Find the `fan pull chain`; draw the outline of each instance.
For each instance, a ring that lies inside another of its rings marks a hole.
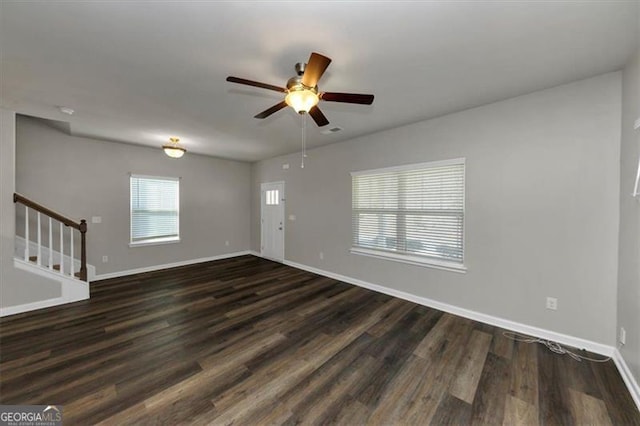
[[[307,158],[307,150],[306,133],[307,133],[306,128],[306,123],[308,120],[306,117],[308,116],[308,112],[303,115],[305,116],[303,120],[304,120],[304,122],[303,124],[305,137],[304,140],[305,141],[304,146],[304,150],[303,154],[304,158]]]
[[[306,152],[306,120],[305,118],[306,114],[302,112],[301,116],[302,124],[302,151],[301,168],[304,168],[304,159],[307,157]]]

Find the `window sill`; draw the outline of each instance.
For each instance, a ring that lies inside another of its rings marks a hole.
[[[181,242],[179,237],[172,237],[170,238],[158,238],[133,242],[129,242],[129,247],[151,246],[177,243]]]
[[[358,248],[351,248],[350,251],[353,254],[362,255],[387,260],[424,267],[432,268],[454,272],[461,273],[466,273],[467,269],[464,265],[457,263],[424,258],[423,257],[390,253],[374,250]]]

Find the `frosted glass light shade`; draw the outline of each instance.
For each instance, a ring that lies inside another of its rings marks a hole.
[[[169,144],[166,144],[162,147],[166,155],[172,158],[181,158],[187,150],[179,144],[179,138],[174,138],[172,137]]]
[[[318,104],[319,100],[318,95],[312,91],[305,89],[300,90],[295,90],[288,93],[285,98],[285,102],[290,106],[298,113],[304,112],[308,113],[311,108]]]

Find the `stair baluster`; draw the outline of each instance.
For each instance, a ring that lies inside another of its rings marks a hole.
[[[51,217],[49,217],[48,224],[48,232],[49,230],[48,241],[49,250],[48,259],[48,266],[49,270],[53,270],[53,235],[52,228],[53,226]]]
[[[69,228],[70,243],[70,247],[69,274],[73,279],[74,275],[74,269],[75,271],[74,264],[74,243],[73,228]]]
[[[25,240],[26,242],[25,247],[24,258],[25,262],[28,262],[30,257],[29,243],[29,207],[25,205]]]
[[[60,238],[60,263],[59,261],[60,269],[60,273],[64,275],[64,231],[63,224],[64,223],[60,222],[59,232]]]
[[[38,266],[42,266],[42,250],[41,229],[41,213],[37,211],[37,255],[36,262]]]
[[[87,281],[87,265],[86,242],[87,222],[83,219],[77,222],[59,214],[19,194],[14,193],[13,198],[14,203],[22,203],[25,207],[25,243],[24,260],[27,262],[35,262],[38,266],[52,270],[59,270],[60,275],[66,275],[76,278],[75,265],[74,229],[78,230],[80,234],[80,269],[78,274],[78,278],[83,281]],[[30,256],[30,239],[29,235],[30,219],[30,209],[37,211],[37,234],[36,238],[37,246],[37,256]],[[48,262],[45,266],[42,259],[43,253],[42,228],[42,214],[46,215],[48,219]],[[53,219],[59,221],[59,264],[54,264]],[[69,259],[68,270],[65,267],[64,242],[64,228],[69,226]]]

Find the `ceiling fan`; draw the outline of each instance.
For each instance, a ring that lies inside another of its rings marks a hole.
[[[263,119],[290,105],[298,114],[308,113],[320,128],[330,123],[317,105],[320,100],[324,101],[371,105],[374,99],[374,95],[364,94],[329,92],[319,92],[317,84],[332,60],[324,55],[312,52],[307,64],[298,63],[294,66],[298,76],[290,78],[287,83],[285,88],[268,84],[231,76],[227,77],[226,81],[286,93],[285,99],[281,102],[256,115],[255,118]]]

